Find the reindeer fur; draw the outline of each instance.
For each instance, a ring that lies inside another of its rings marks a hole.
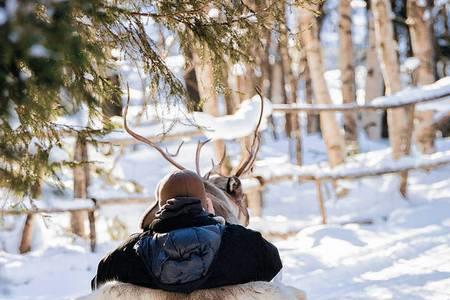
[[[305,292],[292,287],[266,282],[252,282],[244,284],[195,291],[190,294],[173,293],[155,289],[151,289],[126,283],[112,281],[105,284],[98,290],[87,296],[76,299],[79,300],[216,300],[220,299],[227,300],[306,300]]]

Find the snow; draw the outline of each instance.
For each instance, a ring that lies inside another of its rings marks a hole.
[[[85,79],[90,81],[94,81],[94,79],[93,75],[89,73],[85,73],[84,76]]]
[[[375,109],[382,109],[390,107],[396,107],[411,104],[416,104],[419,110],[425,110],[420,106],[424,106],[427,109],[448,111],[448,103],[450,95],[450,77],[445,77],[431,84],[418,87],[410,87],[394,94],[375,98],[370,103],[365,105],[349,104],[335,104],[341,103],[340,88],[338,81],[339,73],[335,70],[326,72],[326,78],[334,83],[328,85],[333,100],[333,104],[305,104],[301,103],[291,104],[273,104],[273,111],[283,111],[287,109],[294,108],[302,110],[315,110],[319,109],[326,110],[340,110],[357,109],[362,110],[366,108]],[[437,103],[443,101],[443,106]]]
[[[69,154],[63,149],[57,146],[53,146],[50,150],[48,160],[49,163],[57,163],[70,160]]]
[[[396,174],[352,180],[340,180],[339,185],[348,189],[348,194],[338,199],[333,194],[329,183],[324,183],[325,206],[327,211],[329,224],[320,226],[320,214],[314,183],[294,180],[265,185],[263,216],[250,219],[250,228],[260,231],[278,247],[284,265],[281,281],[306,291],[308,299],[323,300],[337,299],[366,300],[394,299],[399,300],[422,299],[449,300],[450,279],[450,165],[428,171],[409,171],[408,199],[403,199],[398,190],[399,180]],[[138,221],[150,203],[102,206],[97,212],[97,251],[91,254],[88,241],[69,234],[70,218],[69,213],[36,215],[33,231],[32,251],[24,255],[18,254],[19,239],[25,216],[0,216],[0,300],[48,299],[71,299],[90,293],[90,280],[94,276],[99,260],[121,242],[111,232],[124,228],[124,236],[138,231]],[[339,176],[364,172],[368,169],[383,171],[393,168],[447,161],[450,157],[450,139],[437,139],[437,153],[424,157],[413,151],[412,156],[393,162],[387,140],[369,141],[362,136],[360,140],[361,155],[350,157],[346,165],[333,169],[322,163],[326,158],[326,146],[319,135],[303,135],[303,155],[306,167],[300,168],[290,163],[288,151],[290,145],[288,139],[282,137],[276,141],[263,130],[270,108],[266,100],[262,128],[263,140],[254,172],[266,177],[288,175]],[[88,194],[98,199],[125,197],[152,198],[158,179],[174,168],[146,145],[125,146],[121,155],[118,147],[100,144],[96,147],[89,145],[89,158],[105,171],[112,171],[107,179],[99,172],[93,172]],[[145,136],[157,137],[171,128],[170,134],[193,132],[197,129],[189,125],[189,116],[185,110],[148,106],[144,109],[136,104],[148,102],[146,78],[141,77],[142,67],[123,61],[118,63],[122,74],[130,83],[131,103],[128,119],[133,129]],[[204,127],[203,133],[206,137],[232,139],[248,135],[254,130],[259,114],[259,100],[257,95],[243,104],[234,116],[215,118],[206,114],[195,114],[195,121]],[[448,97],[440,101],[417,104],[417,110],[430,109],[442,114],[449,111],[450,78],[447,77],[431,85],[407,90],[395,95],[376,99],[374,105],[394,105],[413,102],[421,98]],[[59,175],[67,189],[63,195],[58,195],[46,184],[43,189],[44,196],[33,204],[40,209],[54,208],[65,209],[92,208],[93,204],[89,199],[72,200],[72,171],[62,170]],[[197,139],[206,139],[200,135],[185,143],[175,160],[193,170]],[[340,74],[339,70],[329,70],[325,75],[335,107],[341,107]],[[59,124],[74,126],[89,126],[89,110],[84,106],[77,114],[59,119]],[[50,162],[61,162],[71,157],[67,149],[73,149],[73,144],[51,148]],[[210,169],[210,162],[214,155],[213,144],[209,143],[202,149],[201,170],[203,174]],[[352,18],[357,21],[356,43],[365,50],[365,22],[354,14]],[[236,141],[227,141],[227,150],[234,165],[239,162],[240,149]],[[172,53],[165,59],[170,67],[182,70],[185,58]],[[327,46],[337,42],[336,33],[327,31],[326,22],[321,34]],[[109,141],[130,137],[120,129],[105,137]],[[242,179],[243,188],[255,188],[260,182],[253,178]],[[365,14],[365,1],[352,0],[353,9]],[[21,125],[17,114],[11,114],[9,123],[14,130]],[[161,144],[173,153],[179,144],[178,140]],[[336,68],[332,49],[325,52],[328,62]],[[357,68],[357,79],[364,83],[365,68]],[[335,16],[336,1],[329,1],[330,16]],[[276,126],[282,127],[284,118],[274,113]],[[233,73],[243,74],[243,65],[233,65]],[[9,194],[2,191],[1,208],[8,208],[3,201]],[[6,7],[12,11],[16,2],[9,0]],[[171,127],[175,119],[183,121]],[[114,122],[123,123],[119,116]],[[155,22],[149,18],[148,27]],[[3,12],[0,8],[0,26]]]
[[[12,130],[17,130],[21,125],[21,123],[19,117],[15,108],[14,105],[11,105],[9,109],[9,116],[8,123]]]
[[[21,208],[17,211],[28,210],[70,210],[87,209],[91,209],[95,206],[93,201],[89,199],[80,199],[76,198],[72,199],[62,198],[57,198],[54,197],[50,198],[46,198],[45,201],[33,201],[31,204],[30,201],[24,201],[21,206]],[[13,208],[12,211],[16,211]]]
[[[427,85],[419,87],[406,89],[392,95],[376,98],[372,100],[371,104],[380,106],[387,105],[396,105],[410,103],[414,103],[419,101],[423,99],[435,99],[444,97],[450,95],[450,77],[444,77],[434,83]]]
[[[73,127],[78,129],[83,128],[98,129],[98,130],[103,128],[103,124],[101,120],[101,116],[90,116],[90,112],[88,107],[83,103],[74,114],[62,116],[57,118],[55,122],[56,125],[67,126]],[[90,73],[86,75],[89,77]]]
[[[49,56],[49,51],[43,46],[38,44],[31,46],[29,53],[30,51],[30,55],[36,57],[40,57],[44,58]]]
[[[374,151],[354,156],[351,161],[339,166],[332,168],[327,163],[323,163],[311,165],[306,165],[301,167],[288,163],[277,164],[272,161],[264,161],[256,163],[255,174],[261,176],[267,180],[279,177],[291,175],[295,177],[306,178],[310,178],[337,179],[347,177],[358,177],[363,175],[391,173],[401,170],[405,170],[413,168],[423,168],[429,166],[434,166],[442,164],[450,164],[450,151],[444,151],[435,153],[428,155],[416,155],[403,157],[398,160],[392,160],[389,149],[387,150]]]
[[[213,19],[217,19],[219,17],[220,11],[216,8],[211,8],[208,12],[208,16]]]
[[[231,70],[231,74],[235,76],[243,76],[245,74],[246,70],[246,68],[244,64],[240,63],[237,63],[233,65]]]
[[[5,10],[6,9],[0,8],[0,25],[2,25],[7,22],[8,18],[7,14]]]
[[[163,140],[167,136],[180,135],[178,136],[184,135],[188,136],[193,135],[199,135],[199,131],[192,126],[188,124],[177,123],[172,126],[171,124],[156,123],[152,124],[146,124],[142,126],[136,127],[132,127],[132,130],[140,134],[153,140]],[[134,141],[134,139],[127,133],[121,129],[117,130],[98,138],[97,140],[103,142],[119,143],[122,141]],[[170,130],[170,133],[166,133]]]
[[[267,186],[264,195],[265,206],[262,218],[251,218],[251,228],[261,231],[274,242],[280,251],[284,267],[281,281],[307,291],[308,299],[446,299],[450,270],[450,191],[449,166],[429,172],[417,171],[410,172],[408,201],[403,200],[398,191],[398,176],[392,175],[340,182],[350,190],[347,196],[337,200],[327,196],[325,204],[328,212],[329,225],[320,225],[320,216],[313,184],[290,181]],[[69,214],[58,214],[37,218],[37,238],[32,252],[22,255],[16,253],[19,228],[1,233],[0,254],[0,299],[69,299],[89,293],[90,280],[95,273],[97,264],[101,257],[120,243],[111,239],[109,231],[115,218],[123,222],[128,233],[136,232],[140,215],[149,204],[115,205],[101,207],[97,214],[98,250],[94,253],[89,252],[89,245],[87,240],[77,238],[66,234],[69,221]],[[143,146],[136,151],[127,153],[119,161],[113,174],[139,182],[144,188],[143,194],[151,195],[160,176],[173,168],[159,158],[159,154]],[[286,140],[273,141],[264,135],[265,142],[262,146],[257,169],[272,165],[272,169],[286,169]],[[362,154],[351,163],[359,164],[362,160],[367,165],[387,164],[391,152],[382,144],[362,144],[363,151],[373,150],[368,154]],[[309,164],[320,161],[326,156],[325,148],[318,136],[306,136],[304,156]],[[69,201],[49,196],[45,202],[36,201],[41,208],[56,207],[62,208],[91,207],[92,203],[88,200]],[[196,144],[194,140],[184,146],[177,161],[189,168],[193,168]],[[125,195],[118,189],[97,186],[102,195],[91,189],[90,193],[103,197]],[[213,147],[208,143],[202,156],[202,171],[208,170]],[[432,156],[437,159],[450,151],[450,140],[440,140],[436,144],[441,155]],[[90,153],[93,160],[109,162],[104,156],[95,151]],[[244,180],[243,185],[251,187],[259,184],[254,180]],[[351,224],[350,222],[369,220],[372,224],[365,225]],[[169,150],[173,151],[178,143],[168,143]],[[240,149],[231,147],[230,153],[235,153]],[[94,186],[98,179],[92,178]]]
[[[410,73],[417,69],[420,65],[420,61],[418,58],[414,57],[408,57],[403,64],[403,67]]]
[[[170,69],[181,69],[184,67],[185,63],[185,59],[183,55],[177,55],[175,56],[170,56],[165,59],[165,61],[167,65]]]
[[[229,140],[249,136],[255,129],[260,116],[261,101],[259,96],[256,94],[253,98],[243,101],[240,105],[239,109],[232,115],[228,115],[219,117],[215,117],[207,113],[201,112],[194,112],[193,117],[197,125],[199,125],[203,132],[208,138],[215,139],[222,139]],[[271,103],[268,99],[264,99],[264,110],[260,130],[264,130],[267,125],[267,117],[272,113]]]
[[[39,144],[39,140],[35,137],[33,137],[30,142],[28,146],[28,153],[32,155],[35,155],[38,151]]]

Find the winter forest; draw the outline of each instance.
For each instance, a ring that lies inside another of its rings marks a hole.
[[[6,0],[0,1],[0,299],[257,299],[450,300],[450,2],[446,0],[127,0]],[[197,289],[192,295],[128,285],[110,284],[93,293],[90,286],[100,260],[133,234],[142,232],[144,211],[154,220],[161,217],[160,180],[172,171],[188,169],[200,176],[215,216],[226,221],[258,232],[278,249],[283,268],[270,283],[257,281],[215,289]]]

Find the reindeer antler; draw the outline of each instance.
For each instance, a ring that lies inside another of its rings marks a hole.
[[[201,148],[211,140],[212,139],[208,139],[204,141],[203,142],[199,141],[198,142],[196,150],[196,156],[195,161],[196,167],[196,171],[199,176],[202,177],[200,170],[200,158]]]
[[[261,102],[261,106],[259,119],[256,128],[255,127],[252,143],[249,149],[247,149],[248,153],[248,157],[244,160],[238,168],[235,174],[238,177],[245,174],[251,170],[256,159],[257,154],[259,150],[260,144],[260,135],[258,131],[262,121],[264,106],[264,99],[259,88],[257,86],[255,89],[260,98]]]
[[[127,124],[127,116],[130,97],[129,87],[127,83],[127,90],[128,94],[127,103],[125,107],[123,115],[124,123],[124,127],[128,134],[129,134],[136,139],[154,148],[168,161],[177,168],[181,170],[184,170],[185,168],[174,160],[158,145],[150,140],[135,132],[130,129]]]

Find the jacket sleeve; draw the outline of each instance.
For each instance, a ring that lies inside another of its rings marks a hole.
[[[266,281],[270,281],[279,273],[282,268],[282,264],[278,250],[274,245],[263,238],[260,233],[258,233],[260,241],[260,247],[261,253],[260,251],[261,256],[260,257],[261,261],[259,275],[258,273],[259,280]]]
[[[139,236],[137,235],[132,235],[131,237],[113,251],[103,257],[100,261],[98,265],[97,272],[96,276],[92,279],[91,284],[91,289],[94,290],[98,288],[106,282],[114,280],[125,281],[128,277],[128,271],[129,267],[133,265],[130,261],[134,255],[133,251],[133,247],[135,243]]]
[[[108,281],[110,281],[117,277],[117,274],[115,274],[113,266],[114,266],[115,256],[117,256],[115,252],[118,250],[114,250],[114,251],[108,254],[99,262],[96,276],[92,279],[91,284],[91,289],[94,290],[98,288],[103,284]]]

